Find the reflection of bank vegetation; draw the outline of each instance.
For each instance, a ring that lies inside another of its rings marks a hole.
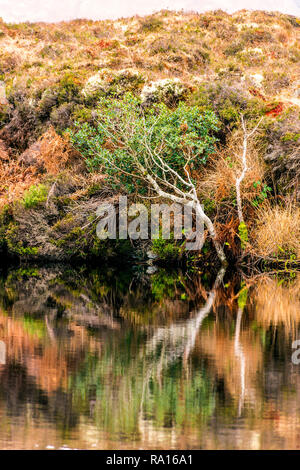
[[[253,300],[256,306],[257,318],[257,323],[267,326],[278,326],[283,325],[287,333],[292,333],[294,337],[297,333],[297,329],[300,319],[300,274],[286,283],[284,279],[273,278],[269,276],[262,276],[260,280],[256,284]]]
[[[12,369],[17,365],[23,369],[18,391],[30,382],[23,400],[31,402],[33,393],[38,404],[41,399],[47,414],[51,408],[56,421],[69,429],[75,428],[80,421],[106,431],[115,438],[136,440],[155,439],[155,432],[171,430],[176,447],[182,434],[190,433],[192,439],[207,432],[207,425],[221,405],[223,422],[242,415],[250,428],[254,410],[260,416],[270,413],[271,405],[263,402],[265,385],[257,378],[262,372],[265,360],[271,358],[274,351],[282,351],[283,347],[275,333],[281,329],[296,336],[299,319],[299,277],[288,283],[266,276],[242,283],[240,277],[223,280],[223,271],[214,279],[189,279],[181,273],[161,277],[159,272],[149,278],[142,272],[119,277],[112,272],[105,275],[95,271],[87,276],[85,272],[63,271],[57,268],[41,269],[33,277],[28,274],[12,272],[1,285],[0,327],[1,337],[7,347],[7,364],[0,366],[1,380],[0,395],[2,404],[11,383]],[[15,397],[14,412],[21,408],[17,392]]]

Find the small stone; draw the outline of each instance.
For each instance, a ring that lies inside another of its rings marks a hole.
[[[147,254],[146,252],[148,258],[151,259],[156,259],[157,257],[157,255],[150,250],[148,252],[147,250]]]

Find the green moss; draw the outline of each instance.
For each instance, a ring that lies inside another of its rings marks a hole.
[[[238,229],[239,235],[241,241],[241,245],[242,249],[245,249],[248,242],[248,230],[246,225],[245,222],[241,222],[239,225]]]
[[[12,274],[10,277],[10,281],[21,281],[25,279],[33,278],[37,278],[40,274],[38,269],[34,267],[27,266],[25,267],[20,267],[20,268],[13,271],[12,270]]]
[[[48,190],[45,185],[41,184],[37,185],[34,185],[30,187],[27,191],[25,191],[22,202],[23,206],[27,209],[33,208],[46,201],[48,192]]]
[[[37,256],[39,251],[38,247],[24,246],[24,242],[20,240],[19,235],[20,227],[15,222],[11,222],[8,227],[5,234],[5,238],[8,250],[10,254],[17,255],[22,258],[33,257]]]
[[[69,230],[74,224],[74,216],[71,214],[66,214],[68,215],[64,217],[53,225],[52,230],[55,231],[60,231],[64,232]]]
[[[103,188],[103,186],[101,184],[97,183],[93,184],[88,188],[88,193],[89,197],[93,197],[91,196],[98,194]]]
[[[13,218],[12,215],[11,208],[9,205],[5,205],[0,214],[0,251],[2,248],[2,250],[6,248],[7,244],[6,237],[6,233],[7,229]]]

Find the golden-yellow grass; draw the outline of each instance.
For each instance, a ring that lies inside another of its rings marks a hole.
[[[280,257],[285,258],[293,253],[299,261],[300,259],[300,211],[299,207],[292,207],[292,204],[285,207],[277,206],[272,207],[268,206],[258,211],[256,227],[252,234],[251,238],[254,240],[253,245],[256,254],[263,257]]]
[[[236,132],[231,135],[225,148],[212,159],[207,170],[200,176],[199,181],[198,188],[203,195],[213,197],[217,203],[235,196],[235,190],[236,180],[240,175],[242,171],[242,141],[243,137],[241,132]],[[251,201],[257,197],[261,190],[260,185],[254,186],[255,182],[262,182],[264,175],[264,168],[265,166],[253,141],[249,141],[248,145],[247,158],[248,171],[246,172],[245,177],[241,185],[241,196],[243,200]]]

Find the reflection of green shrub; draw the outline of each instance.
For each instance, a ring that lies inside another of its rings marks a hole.
[[[144,407],[146,413],[154,417],[155,422],[162,427],[167,423],[178,426],[183,426],[187,424],[200,424],[206,421],[211,415],[215,407],[215,394],[211,380],[207,376],[203,371],[195,369],[191,379],[182,383],[180,379],[180,374],[182,374],[182,367],[180,363],[175,364],[167,371],[165,371],[164,378],[161,385],[155,380],[152,381],[149,387]]]
[[[213,413],[216,405],[217,391],[214,382],[203,369],[196,364],[191,364],[192,374],[184,374],[181,360],[173,361],[160,371],[161,383],[157,378],[160,365],[160,353],[147,361],[143,355],[135,353],[141,346],[142,336],[129,331],[125,338],[116,344],[111,342],[107,344],[100,358],[88,354],[80,369],[69,379],[69,389],[72,393],[72,403],[75,409],[88,414],[90,409],[90,401],[92,397],[95,402],[93,417],[96,426],[104,432],[109,432],[111,437],[120,437],[132,440],[139,439],[139,416],[144,415],[156,425],[169,427],[176,426],[180,430],[189,425],[200,425],[206,422]]]
[[[29,335],[38,337],[40,339],[44,339],[47,334],[46,324],[45,323],[43,319],[35,319],[29,316],[24,316],[22,320],[24,327],[25,331],[27,331]]]
[[[238,295],[238,304],[239,308],[244,309],[246,305],[248,296],[248,289],[246,286],[245,282],[243,281],[241,284],[241,289]]]
[[[151,291],[154,296],[156,300],[160,300],[168,298],[170,299],[174,299],[179,291],[179,286],[180,288],[179,282],[178,275],[176,275],[172,272],[170,273],[161,269],[151,277]],[[182,285],[181,288],[180,293],[186,293],[182,289]]]
[[[46,201],[48,191],[45,185],[41,184],[40,184],[36,186],[35,185],[31,186],[27,191],[25,191],[23,198],[23,204],[26,209],[32,208]]]

